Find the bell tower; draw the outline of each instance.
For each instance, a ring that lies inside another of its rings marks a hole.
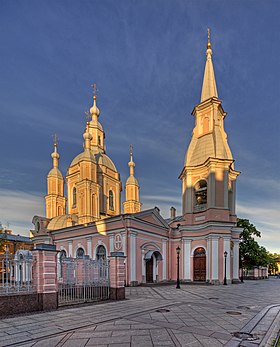
[[[206,54],[206,59],[200,103],[194,107],[192,114],[195,119],[195,125],[190,143],[185,157],[184,166],[179,178],[182,180],[182,209],[186,222],[193,224],[203,220],[236,221],[235,202],[236,189],[235,186],[236,179],[239,174],[234,168],[234,161],[227,140],[227,135],[224,129],[224,122],[226,115],[218,96],[212,59],[212,51],[210,39],[210,32],[208,29],[208,40]]]
[[[140,188],[137,180],[134,175],[134,172],[135,164],[133,160],[132,151],[132,145],[130,145],[130,160],[128,164],[128,165],[130,169],[130,175],[127,180],[126,183],[125,187],[126,193],[126,199],[123,203],[124,211],[124,213],[135,213],[140,212],[141,208],[141,205],[139,197],[139,190]]]
[[[48,174],[47,179],[47,195],[45,196],[46,208],[46,218],[52,218],[63,215],[65,214],[66,206],[66,199],[64,196],[64,180],[62,175],[58,167],[59,161],[60,156],[57,150],[58,139],[56,135],[54,135],[54,151],[51,156],[53,160],[53,167]]]

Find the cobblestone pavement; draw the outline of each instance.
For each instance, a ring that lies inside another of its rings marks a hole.
[[[126,300],[60,309],[56,311],[33,314],[0,320],[0,346],[42,347],[119,346],[123,347],[130,346],[148,347],[153,346],[205,346],[209,347],[224,346],[230,347],[239,346],[249,347],[264,346],[271,346],[271,335],[279,330],[280,320],[280,280],[274,279],[255,281],[247,281],[243,284],[223,286],[181,285],[181,289],[176,289],[174,285],[126,288]],[[236,337],[232,334],[243,331],[243,336]],[[242,340],[241,338],[251,337],[251,340]]]

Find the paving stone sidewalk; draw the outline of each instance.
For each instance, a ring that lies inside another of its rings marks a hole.
[[[205,346],[209,347],[222,346],[233,347],[242,345],[249,347],[264,346],[271,332],[271,327],[276,325],[275,332],[280,320],[280,280],[274,279],[256,281],[247,281],[243,284],[222,286],[181,285],[181,289],[176,289],[173,285],[146,287],[136,287],[126,288],[126,294],[127,300],[118,302],[106,302],[93,305],[67,308],[52,312],[40,313],[0,320],[0,346],[43,347],[116,346],[147,346]],[[252,335],[252,340],[243,340],[234,336],[238,332],[244,332],[243,337]]]

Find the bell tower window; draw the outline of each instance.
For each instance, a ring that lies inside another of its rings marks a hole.
[[[109,192],[109,208],[110,210],[114,210],[114,197],[113,192],[111,189]]]
[[[199,211],[206,208],[207,202],[207,181],[205,180],[201,180],[195,184],[194,191],[195,199],[194,203],[194,207],[195,211]]]
[[[73,190],[73,198],[72,203],[73,201],[72,206],[74,209],[76,206],[77,196],[76,187],[74,187]]]

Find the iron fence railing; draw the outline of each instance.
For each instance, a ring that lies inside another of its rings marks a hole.
[[[0,295],[15,294],[21,292],[30,292],[34,291],[32,277],[32,270],[33,264],[32,253],[29,251],[17,251],[15,255],[12,254],[11,255],[7,249],[4,254],[0,255]]]
[[[104,300],[109,298],[109,262],[106,260],[95,260],[85,257],[83,258],[65,258],[61,259],[59,273],[60,275],[58,289],[58,301],[60,306],[72,304]]]

